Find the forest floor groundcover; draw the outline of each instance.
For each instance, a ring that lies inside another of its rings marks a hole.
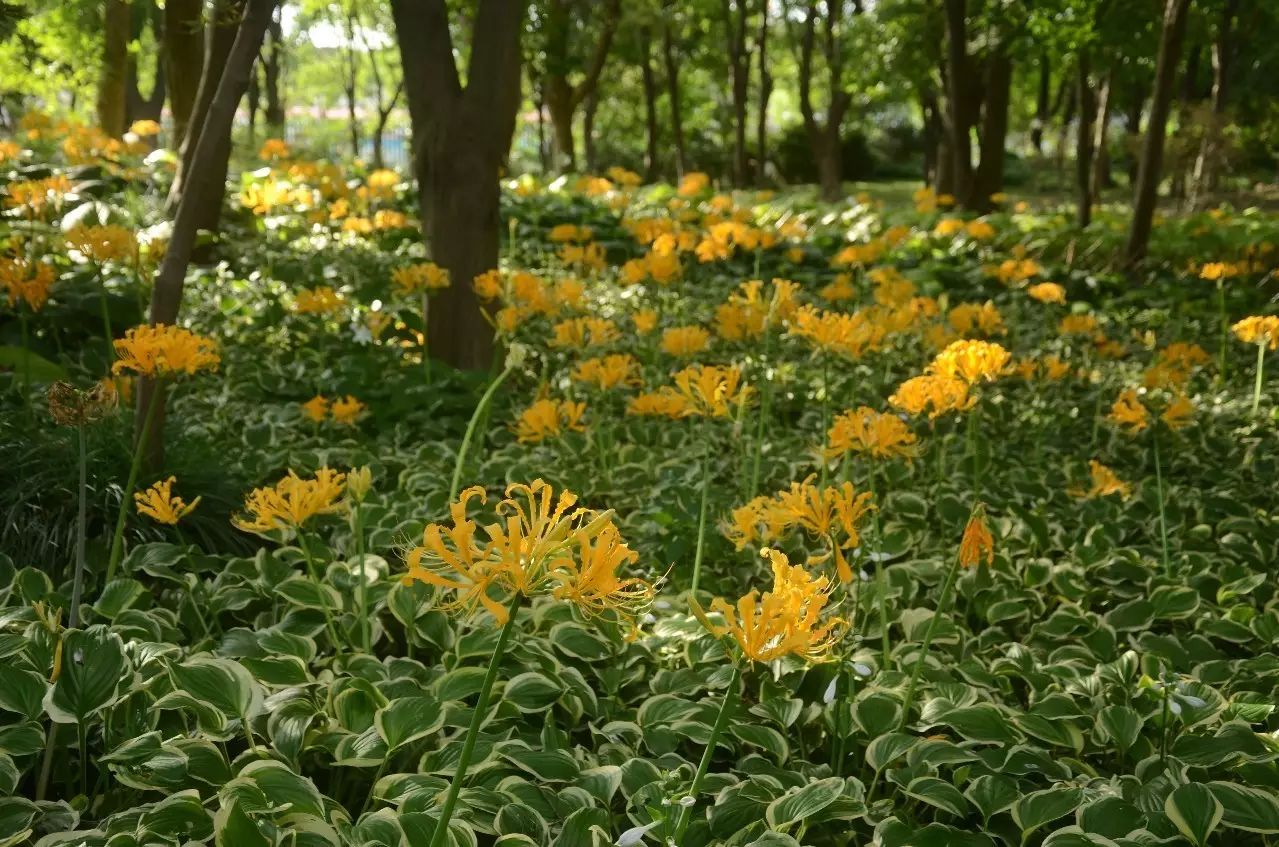
[[[1279,831],[1277,504],[1275,265],[1279,218],[1225,207],[1160,220],[1145,269],[1125,272],[1110,264],[1124,235],[1124,209],[1110,206],[1084,231],[1050,204],[1001,197],[995,213],[975,219],[931,194],[820,205],[798,192],[721,192],[696,173],[677,186],[643,186],[625,170],[543,184],[526,176],[504,186],[501,268],[474,281],[453,279],[425,258],[412,186],[398,174],[302,160],[279,144],[242,174],[217,240],[188,281],[180,328],[147,332],[142,308],[165,241],[163,160],[68,165],[48,151],[4,160],[0,440],[0,845],[594,845],[1270,845]],[[491,372],[462,373],[422,358],[424,302],[448,286],[473,286],[492,319],[498,353]],[[136,377],[165,377],[164,465],[134,460]]]

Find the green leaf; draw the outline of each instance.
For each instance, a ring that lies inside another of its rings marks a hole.
[[[1130,749],[1139,737],[1144,721],[1140,714],[1135,710],[1126,706],[1113,705],[1103,708],[1097,716],[1094,728],[1094,733],[1101,744],[1106,745],[1113,743],[1122,751]]]
[[[1016,741],[1018,737],[1013,727],[1002,711],[989,703],[950,710],[941,718],[942,722],[950,726],[960,735],[967,740],[974,741],[1009,743]]]
[[[130,669],[121,637],[98,624],[83,630],[68,630],[64,633],[61,671],[56,682],[46,693],[43,704],[51,719],[58,723],[84,723],[90,717],[115,703],[119,698],[121,688],[130,681]]]
[[[555,680],[535,671],[529,671],[513,677],[506,685],[501,695],[504,702],[509,702],[523,713],[534,713],[546,710],[559,699],[564,690],[563,686]]]
[[[236,661],[205,655],[197,655],[178,665],[171,665],[169,671],[174,687],[229,717],[249,719],[255,716],[261,711],[263,695],[261,687],[247,670]]]
[[[1207,783],[1207,788],[1221,805],[1223,812],[1221,823],[1230,828],[1259,833],[1279,833],[1279,800],[1274,793],[1257,788],[1220,781]]]
[[[1030,793],[1019,800],[1012,806],[1012,816],[1023,836],[1048,823],[1072,813],[1082,802],[1083,794],[1082,789],[1074,787],[1056,787]]]
[[[963,794],[952,784],[939,778],[930,776],[921,776],[912,780],[904,789],[905,793],[928,804],[960,817],[966,816],[969,812],[968,804]]]
[[[891,762],[910,751],[921,740],[916,736],[909,735],[902,733],[890,733],[876,738],[868,745],[865,754],[866,762],[876,771],[881,771]]]
[[[1224,806],[1209,788],[1199,783],[1190,783],[1178,787],[1169,794],[1164,804],[1164,811],[1183,836],[1199,847],[1204,847],[1209,837],[1221,822],[1224,815]]]
[[[325,815],[324,799],[311,780],[295,773],[284,764],[273,760],[251,762],[243,768],[234,782],[245,780],[251,781],[274,806],[288,804],[292,813],[304,813],[323,819]]]
[[[19,668],[7,662],[0,664],[0,710],[17,713],[35,721],[43,712],[42,702],[49,687],[44,677],[37,673]]]
[[[438,732],[444,726],[444,714],[439,701],[428,697],[411,696],[398,698],[377,712],[374,721],[377,731],[387,746],[390,753],[403,746]]]
[[[98,602],[93,605],[94,612],[108,620],[113,620],[124,611],[132,607],[146,592],[145,587],[137,580],[126,578],[114,580],[104,588]]]
[[[793,790],[771,802],[766,810],[765,818],[770,827],[775,829],[785,827],[810,817],[833,803],[843,792],[844,782],[842,778],[832,777],[807,784]]]
[[[263,833],[262,828],[241,809],[239,804],[234,802],[219,809],[214,818],[215,840],[216,847],[275,847],[276,839]]]
[[[18,380],[28,374],[33,381],[50,382],[69,379],[68,374],[64,367],[22,347],[3,345],[0,349],[0,369],[10,368]]]
[[[1009,808],[1023,795],[1016,781],[1010,777],[998,774],[976,776],[965,789],[964,794],[978,809],[987,821],[995,815]]]

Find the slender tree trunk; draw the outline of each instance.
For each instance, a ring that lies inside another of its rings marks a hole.
[[[934,92],[930,89],[921,88],[919,92],[922,123],[921,138],[923,149],[923,183],[936,188],[938,176],[939,148],[942,133],[939,103]]]
[[[769,69],[767,46],[769,33],[768,0],[760,0],[760,18],[756,46],[759,64],[759,73],[756,136],[756,185],[763,188],[768,182],[767,172],[768,152],[767,136],[768,116],[768,109],[773,87],[773,79]]]
[[[553,130],[552,147],[552,157],[556,168],[568,173],[575,172],[577,168],[575,139],[573,129],[573,120],[575,109],[572,99],[572,91],[564,77],[552,76],[547,80],[546,103]]]
[[[1200,99],[1197,84],[1199,73],[1201,53],[1201,46],[1194,42],[1186,58],[1182,81],[1179,101],[1176,105],[1179,129],[1189,125],[1195,102]],[[1168,165],[1170,179],[1169,197],[1182,200],[1186,198],[1186,179],[1190,165],[1184,160],[1184,151],[1174,149],[1178,154]]]
[[[169,106],[173,118],[174,130],[169,146],[173,150],[181,150],[198,91],[203,68],[204,48],[204,34],[202,18],[203,0],[165,0],[162,52],[167,71],[166,77]]]
[[[220,203],[225,187],[225,172],[217,167],[228,149],[236,109],[248,86],[253,67],[277,0],[247,0],[214,95],[210,99],[205,117],[191,134],[196,137],[188,183],[179,200],[170,238],[152,289],[149,320],[151,324],[175,324],[181,308],[185,278],[204,210],[211,203]],[[151,469],[163,465],[163,427],[165,416],[165,396],[151,380],[142,380],[138,394],[136,420],[142,421],[153,403],[157,403],[144,452]]]
[[[1142,152],[1131,227],[1125,249],[1124,260],[1127,265],[1134,266],[1143,261],[1146,256],[1152,227],[1162,166],[1164,142],[1182,43],[1185,35],[1189,0],[1166,0],[1149,120]]]
[[[967,39],[966,0],[945,0],[947,60],[949,146],[953,161],[954,194],[960,203],[967,207],[973,200],[974,175],[972,161],[971,129],[975,122],[971,75],[973,62],[967,53]]]
[[[1092,122],[1095,114],[1093,100],[1090,53],[1086,47],[1078,51],[1077,64],[1077,99],[1079,120],[1077,130],[1076,153],[1076,180],[1078,193],[1077,214],[1077,223],[1080,228],[1087,227],[1091,222],[1093,198],[1092,187],[1093,131]]]
[[[660,143],[657,104],[658,95],[656,77],[651,58],[652,46],[651,31],[645,26],[640,28],[641,77],[644,98],[646,127],[645,182],[654,182],[658,177],[660,166]]]
[[[535,87],[536,97],[538,150],[540,170],[544,174],[550,173],[550,155],[546,135],[546,125],[548,120],[547,111],[545,106],[544,81],[539,81]],[[531,79],[530,86],[534,85]]]
[[[732,159],[733,182],[738,188],[748,184],[747,123],[747,114],[749,91],[750,56],[746,49],[746,0],[722,0],[721,6],[727,41],[727,51],[731,80],[731,95],[733,128]]]
[[[591,89],[584,101],[583,118],[583,147],[586,169],[588,173],[598,173],[599,165],[596,154],[595,121],[599,104],[598,95],[598,86]]]
[[[129,0],[106,0],[102,36],[103,51],[97,99],[97,113],[99,126],[109,137],[118,138],[122,136],[126,128],[126,106],[128,47],[132,26],[132,17]]]
[[[251,147],[256,147],[256,132],[258,113],[260,105],[260,69],[255,65],[249,81],[249,85],[246,94],[248,140]]]
[[[681,177],[690,170],[686,149],[682,118],[681,91],[679,77],[679,66],[675,56],[674,41],[669,21],[665,21],[663,28],[663,55],[669,105],[671,113],[671,126],[676,155],[677,176]]]
[[[1126,146],[1127,150],[1125,159],[1128,182],[1130,189],[1135,190],[1138,177],[1139,156],[1137,150],[1141,135],[1141,119],[1145,101],[1145,89],[1139,85],[1134,85],[1127,100],[1124,118],[1125,122]]]
[[[1051,60],[1048,51],[1043,51],[1040,55],[1038,65],[1039,72],[1036,102],[1036,113],[1032,124],[1030,136],[1032,145],[1036,155],[1042,155],[1044,130],[1047,125],[1050,115]]]
[[[1109,152],[1109,128],[1112,109],[1115,72],[1113,66],[1103,78],[1097,97],[1096,114],[1093,137],[1093,165],[1091,177],[1091,191],[1094,201],[1101,196],[1105,189],[1113,184],[1110,167],[1111,159]]]
[[[1211,54],[1213,73],[1210,116],[1201,141],[1194,168],[1192,206],[1198,206],[1206,192],[1216,189],[1221,137],[1226,121],[1228,71],[1233,47],[1234,21],[1238,11],[1239,0],[1228,0],[1223,8]]]
[[[203,70],[195,101],[184,138],[177,170],[167,200],[167,208],[171,213],[175,213],[185,186],[202,126],[218,87],[236,37],[246,0],[215,0],[205,30]],[[200,229],[216,229],[221,206],[221,195],[207,200],[208,206],[199,213]],[[231,143],[228,136],[224,155],[205,160],[214,169],[213,178],[219,176],[225,185]]]
[[[263,62],[265,101],[265,119],[269,132],[278,137],[283,136],[286,116],[281,90],[281,81],[284,45],[278,7],[276,13],[268,29],[270,48],[265,54]]]

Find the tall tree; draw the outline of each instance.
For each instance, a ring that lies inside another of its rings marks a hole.
[[[766,183],[766,167],[768,159],[768,109],[773,89],[773,80],[768,63],[768,39],[770,30],[769,7],[768,0],[761,0],[758,26],[755,44],[759,67],[757,96],[756,153],[755,181],[757,186],[763,187]]]
[[[573,130],[574,116],[578,107],[595,91],[608,57],[620,17],[620,0],[603,0],[602,9],[594,2],[581,7],[573,0],[546,0],[544,29],[545,47],[545,100],[553,125],[557,165],[570,172],[576,170],[576,149]],[[599,20],[599,31],[579,81],[572,83],[570,77],[582,63],[574,35],[586,29],[585,24],[593,19]]]
[[[734,183],[738,186],[745,186],[749,180],[749,166],[746,140],[751,54],[747,46],[748,6],[749,0],[721,0],[721,12],[726,35],[727,53],[731,78],[731,90],[733,125],[733,147],[732,174]]]
[[[1239,0],[1224,0],[1216,22],[1211,51],[1212,68],[1213,72],[1210,109],[1195,161],[1192,184],[1191,206],[1198,206],[1204,193],[1216,187],[1217,161],[1220,156],[1221,137],[1225,126],[1227,113],[1229,73],[1235,49],[1235,26],[1240,4]]]
[[[652,60],[652,35],[651,28],[647,23],[637,28],[638,40],[638,50],[644,99],[646,135],[645,166],[644,178],[647,183],[657,180],[660,166],[659,135],[659,125],[657,108],[658,92],[657,82]]]
[[[680,65],[677,58],[676,43],[676,23],[671,20],[675,12],[673,0],[667,0],[663,4],[663,36],[662,51],[669,106],[671,115],[671,130],[675,146],[677,175],[682,177],[690,168],[687,153],[683,121],[682,96],[680,81]]]
[[[1147,253],[1161,176],[1166,128],[1173,96],[1182,43],[1185,36],[1187,16],[1190,0],[1165,0],[1163,19],[1149,118],[1141,155],[1130,230],[1124,252],[1124,263],[1132,267],[1143,261]]]
[[[119,138],[126,129],[126,115],[127,69],[130,39],[132,30],[132,16],[129,0],[105,0],[102,38],[103,49],[97,101],[97,114],[99,127],[111,137]]]
[[[285,111],[282,93],[281,79],[283,67],[284,44],[279,6],[278,6],[267,31],[270,49],[265,52],[262,60],[265,101],[264,117],[269,131],[278,136],[284,133]]]
[[[844,0],[831,0],[823,3],[818,0],[807,0],[799,35],[799,66],[798,81],[799,103],[803,123],[818,170],[820,191],[823,200],[836,201],[842,196],[842,159],[841,128],[845,114],[853,100],[844,83],[844,52],[840,35],[845,9]],[[823,119],[819,118],[813,95],[819,21],[821,25],[821,53],[827,72],[828,100]],[[860,1],[852,3],[853,13],[861,12]]]
[[[453,284],[439,295],[431,309],[429,335],[432,355],[458,368],[483,368],[493,355],[493,334],[470,283],[476,276],[497,266],[499,247],[499,176],[509,150],[521,97],[520,40],[526,6],[525,0],[480,0],[474,15],[465,87],[459,78],[445,0],[391,0],[412,127],[415,169],[418,179],[426,238],[434,261],[449,270]]]
[[[225,191],[225,150],[230,148],[231,133],[237,106],[247,90],[264,35],[278,0],[246,0],[213,95],[201,121],[190,128],[192,155],[186,186],[180,195],[169,241],[152,288],[149,320],[151,324],[175,324],[182,304],[185,278],[206,209],[213,203],[219,204]],[[138,420],[145,420],[149,412],[152,419],[144,454],[152,468],[162,465],[165,398],[162,386],[150,380],[143,380],[138,393]],[[149,411],[153,403],[157,404],[153,413]]]
[[[204,49],[203,0],[165,0],[162,53],[166,69],[166,81],[170,112],[173,120],[174,130],[170,146],[174,149],[181,149],[198,92],[203,66]]]
[[[139,67],[139,61],[142,50],[130,50],[126,66],[126,104],[125,125],[129,126],[134,121],[142,119],[159,121],[165,101],[167,84],[164,61],[157,57],[153,70],[151,90],[145,94],[141,90],[142,74]],[[163,44],[163,13],[153,0],[143,0],[132,7],[131,42],[141,42],[145,31],[149,28],[157,44]]]

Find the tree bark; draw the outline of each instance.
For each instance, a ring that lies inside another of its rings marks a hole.
[[[1093,198],[1092,189],[1093,130],[1092,122],[1095,114],[1091,77],[1091,59],[1089,49],[1085,46],[1078,51],[1077,64],[1077,89],[1078,119],[1076,146],[1076,181],[1078,194],[1077,211],[1077,223],[1080,228],[1087,227],[1091,222]]]
[[[167,200],[166,209],[175,214],[186,184],[203,124],[217,91],[234,43],[247,0],[215,0],[205,29],[203,70],[181,149],[178,166]],[[221,207],[221,195],[206,197],[207,207],[201,210],[199,217],[200,228],[216,230]],[[206,164],[214,170],[211,176],[225,183],[230,152],[230,140],[229,135],[219,154],[206,160]]]
[[[982,213],[991,211],[994,205],[990,197],[1004,190],[1005,156],[1012,77],[1012,62],[1005,46],[1000,44],[986,62],[986,94],[980,136],[980,159],[974,178],[972,195],[967,204],[970,209]]]
[[[343,49],[343,86],[347,107],[349,139],[352,151],[352,158],[358,159],[361,154],[361,130],[357,112],[358,60],[354,44],[355,36],[354,12],[348,7],[344,12],[344,23],[346,38],[346,43]]]
[[[1042,155],[1044,131],[1050,116],[1051,59],[1048,52],[1044,51],[1040,54],[1038,66],[1039,72],[1036,102],[1036,113],[1032,124],[1030,136],[1031,143],[1037,155]]]
[[[202,211],[212,202],[220,203],[225,187],[225,171],[217,168],[230,144],[230,137],[236,109],[248,86],[254,64],[277,0],[247,0],[214,95],[210,99],[205,118],[191,134],[196,137],[188,183],[179,200],[171,235],[152,290],[149,321],[152,325],[176,323],[181,308],[185,278],[200,227]],[[163,462],[163,428],[165,416],[165,396],[154,381],[143,379],[138,394],[136,420],[142,421],[153,403],[157,403],[143,453],[151,469],[159,468]]]
[[[641,76],[645,108],[646,142],[644,182],[653,182],[657,180],[660,167],[660,141],[657,108],[657,84],[651,56],[652,45],[651,32],[647,26],[642,26],[639,31],[641,64]]]
[[[277,10],[267,30],[271,49],[264,54],[263,61],[264,91],[266,100],[264,116],[269,131],[278,137],[283,135],[286,116],[281,91],[281,81],[284,45],[278,6]]]
[[[967,37],[966,0],[945,0],[947,73],[948,129],[952,166],[953,193],[959,203],[967,206],[973,198],[974,176],[972,157],[971,129],[976,123],[978,106],[973,97],[973,63],[967,51]]]
[[[1213,75],[1210,116],[1201,141],[1194,168],[1192,206],[1198,206],[1207,191],[1215,190],[1217,183],[1217,159],[1220,154],[1221,135],[1226,123],[1228,72],[1234,45],[1234,23],[1238,10],[1239,0],[1227,0],[1223,8],[1211,52]]]
[[[756,44],[756,49],[759,59],[759,78],[756,136],[756,185],[763,188],[767,183],[767,166],[768,157],[767,128],[768,108],[773,88],[773,79],[769,69],[767,48],[769,31],[768,0],[760,0],[760,18]]]
[[[431,355],[459,368],[484,368],[493,356],[493,333],[471,285],[474,277],[497,266],[500,232],[499,207],[499,177],[509,149],[521,96],[520,39],[526,3],[516,0],[480,0],[476,13],[465,88],[459,80],[444,0],[392,0],[391,7],[397,35],[413,134],[414,159],[427,237],[433,260],[450,271],[452,285],[435,296],[430,313],[429,339]]]
[[[682,118],[681,92],[679,78],[679,66],[675,56],[674,41],[669,18],[671,11],[671,3],[666,3],[663,7],[663,55],[669,105],[671,112],[671,128],[676,151],[677,176],[682,178],[683,174],[690,170],[686,149]]]
[[[727,38],[727,51],[731,80],[731,94],[733,125],[733,157],[732,161],[733,183],[740,188],[747,184],[749,167],[746,141],[747,131],[747,114],[749,90],[750,54],[746,48],[747,0],[721,0],[721,10]]]
[[[570,32],[571,28],[569,0],[548,0],[545,12],[546,46],[545,96],[555,133],[555,152],[560,165],[568,172],[576,171],[576,152],[573,131],[573,123],[576,110],[596,88],[606,62],[620,18],[620,0],[604,0],[600,33],[582,80],[575,85],[570,83],[568,77],[570,62]]]
[[[174,127],[170,149],[181,150],[197,95],[203,69],[204,51],[204,32],[202,22],[203,0],[166,0],[164,11],[163,41],[162,48],[166,71],[167,94]]]
[[[819,0],[809,0],[801,30],[798,81],[800,110],[818,171],[820,193],[823,200],[833,202],[842,198],[842,157],[840,131],[844,115],[851,103],[851,95],[843,86],[843,59],[839,38],[842,2],[825,2],[822,45],[828,71],[830,95],[824,124],[817,118],[812,95],[813,69],[819,13]]]
[[[1112,66],[1102,80],[1097,99],[1093,138],[1093,164],[1091,178],[1091,191],[1094,201],[1101,196],[1104,190],[1113,184],[1111,173],[1111,159],[1109,151],[1109,126],[1112,112],[1114,79],[1117,74]]]
[[[1131,227],[1124,253],[1124,262],[1131,267],[1141,263],[1147,255],[1161,173],[1166,128],[1175,82],[1181,47],[1185,35],[1189,0],[1165,0],[1165,6],[1150,114],[1142,152]]]
[[[100,128],[111,138],[120,138],[126,130],[126,105],[128,48],[132,27],[132,17],[129,0],[106,0],[103,30],[103,51],[97,99],[97,115]]]

